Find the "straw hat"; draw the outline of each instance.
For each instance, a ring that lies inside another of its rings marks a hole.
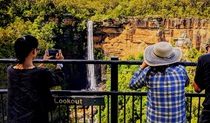
[[[166,42],[160,42],[154,45],[151,45],[146,48],[144,52],[144,59],[146,63],[150,66],[160,66],[167,65],[178,62],[180,61],[182,56],[182,52],[180,48],[176,47],[172,47],[172,45],[170,43]]]

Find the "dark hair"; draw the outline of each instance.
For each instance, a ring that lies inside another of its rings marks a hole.
[[[206,48],[205,46],[207,53],[208,51],[208,47],[209,49],[210,44],[206,44]]]
[[[146,81],[149,81],[149,76],[151,73],[152,72],[163,72],[161,73],[165,72],[166,69],[171,66],[177,66],[180,64],[178,63],[172,63],[174,64],[160,66],[150,66],[148,72],[146,74]]]
[[[15,42],[14,46],[17,60],[18,63],[22,63],[26,60],[25,59],[29,54],[32,50],[38,47],[38,42],[37,38],[34,38],[36,37],[29,35],[25,35],[27,36],[24,36],[20,38],[18,38]]]

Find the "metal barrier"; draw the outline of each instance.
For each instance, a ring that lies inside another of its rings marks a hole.
[[[56,90],[52,90],[52,94],[54,95],[57,108],[55,111],[49,113],[49,121],[52,123],[82,123],[80,122],[89,123],[111,123],[114,121],[110,118],[114,118],[111,115],[111,111],[114,109],[110,102],[112,98],[110,97],[114,95],[118,98],[121,98],[122,107],[117,107],[118,113],[121,112],[121,116],[123,116],[119,122],[119,117],[115,117],[115,121],[122,123],[135,123],[138,119],[140,123],[144,123],[146,119],[141,116],[145,114],[145,110],[146,106],[143,102],[146,98],[146,92],[123,92],[109,91],[105,92],[87,91],[78,91]],[[201,98],[204,97],[204,94],[190,93],[186,93],[186,100],[188,100],[187,109],[187,123],[191,123],[192,114],[192,111],[196,109],[191,105],[195,103],[191,101],[194,97],[198,99],[198,103],[196,105],[197,110],[198,108],[196,121],[198,121],[201,107]],[[1,89],[0,92],[0,121],[1,123],[5,123],[6,121],[6,96],[7,90],[5,89]],[[131,106],[127,106],[126,104],[127,98],[132,98]],[[65,102],[65,99],[75,99],[74,102],[68,101]],[[140,99],[140,102],[135,102],[136,97]],[[139,117],[133,117],[137,114],[137,112]],[[136,109],[139,108],[138,112],[134,109]],[[58,102],[60,98],[62,101]],[[86,100],[87,98],[86,102],[82,102]],[[71,96],[74,95],[74,97]],[[78,98],[73,98],[76,97]]]
[[[125,64],[140,65],[143,61],[119,61],[117,57],[112,57],[111,60],[61,60],[45,60],[37,59],[33,61],[36,63],[60,63],[67,64],[65,63],[78,64],[82,63],[89,64],[111,64],[111,90],[106,92],[82,91],[53,90],[52,92],[55,98],[54,102],[55,101],[57,105],[57,109],[54,111],[49,113],[50,118],[49,121],[53,123],[83,122],[102,123],[115,123],[122,122],[127,123],[139,121],[140,123],[145,122],[145,117],[141,117],[145,114],[145,108],[143,102],[146,98],[146,92],[118,92],[118,64]],[[198,102],[197,107],[199,109],[196,115],[198,122],[201,107],[200,106],[201,98],[204,97],[204,94],[190,93],[186,93],[186,100],[188,100],[189,104],[187,104],[187,111],[188,115],[187,119],[189,123],[191,123],[192,114],[193,108],[192,98],[198,98]],[[6,119],[6,89],[0,89],[0,122],[4,123]],[[0,63],[15,63],[15,59],[0,59]],[[196,62],[181,62],[179,63],[185,66],[196,66]],[[126,106],[127,97],[132,99],[132,106]],[[92,102],[86,98],[85,100],[84,96],[89,98],[92,97]],[[140,102],[134,102],[137,97]],[[119,118],[119,113],[124,117]],[[81,101],[86,101],[86,103],[81,103]],[[122,105],[119,108],[119,102]]]

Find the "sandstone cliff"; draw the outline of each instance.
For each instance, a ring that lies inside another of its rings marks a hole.
[[[139,53],[143,53],[145,47],[149,45],[154,44],[160,41],[167,41],[175,44],[178,38],[189,38],[188,42],[182,42],[179,46],[183,47],[188,45],[188,46],[197,48],[199,50],[203,51],[208,38],[210,37],[209,30],[210,29],[209,24],[209,20],[205,19],[200,19],[190,18],[180,19],[176,18],[172,19],[154,18],[146,18],[142,19],[133,17],[128,18],[116,19],[103,20],[96,28],[94,34],[94,46],[96,49],[100,49],[103,54],[108,57],[114,56],[118,56],[120,59],[124,59],[131,55],[137,56]]]

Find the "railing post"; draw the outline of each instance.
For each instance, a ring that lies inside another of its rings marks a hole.
[[[117,94],[113,94],[112,96],[111,94],[111,123],[118,123],[118,96]],[[118,64],[116,63],[112,63],[111,66],[111,91],[118,91]],[[110,60],[118,60],[118,57],[114,56],[110,58],[112,59]]]

